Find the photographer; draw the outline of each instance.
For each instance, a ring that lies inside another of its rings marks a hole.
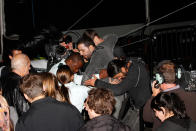
[[[152,84],[152,95],[150,99],[148,100],[143,109],[143,117],[144,121],[148,122],[153,123],[153,131],[157,130],[157,129],[161,124],[161,123],[155,116],[155,115],[154,111],[150,107],[152,99],[156,96],[161,92],[168,92],[168,93],[172,92],[177,94],[184,103],[186,108],[187,114],[195,123],[196,121],[196,103],[195,105],[196,93],[194,92],[185,92],[185,90],[184,89],[179,86],[181,85],[176,84],[176,81],[181,78],[181,75],[179,70],[172,61],[168,60],[163,60],[165,61],[161,61],[158,65],[156,75],[156,79]]]
[[[55,75],[58,68],[58,65],[61,63],[65,65],[65,62],[64,62],[69,55],[70,55],[70,51],[67,50],[64,46],[58,45],[51,45],[51,47],[49,49],[49,59],[47,65],[47,71],[48,71],[54,74]]]

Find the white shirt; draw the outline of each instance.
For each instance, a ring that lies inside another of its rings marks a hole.
[[[81,113],[84,108],[84,102],[85,100],[88,96],[88,92],[91,88],[84,86],[75,84],[74,82],[71,82],[64,85],[69,89],[69,95],[71,103],[72,103]]]
[[[81,85],[82,80],[83,76],[84,75],[80,75],[74,74],[74,78],[73,82],[78,85]]]
[[[81,85],[82,81],[83,75],[80,75],[74,74],[74,81],[73,82],[79,85]],[[99,79],[100,79],[99,76],[99,74],[95,74],[95,76]]]
[[[56,72],[57,72],[59,64],[61,63],[65,65],[66,65],[65,60],[66,59],[62,59],[61,61],[54,65],[52,67],[49,72],[55,75],[56,77]]]

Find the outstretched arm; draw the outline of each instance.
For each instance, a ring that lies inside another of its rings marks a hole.
[[[130,88],[135,87],[138,77],[138,70],[133,68],[132,66],[132,70],[130,67],[128,74],[127,72],[127,76],[118,84],[113,84],[107,83],[101,80],[96,79],[92,79],[85,81],[85,84],[88,85],[94,86],[98,88],[108,88],[112,90],[115,96],[116,95],[120,95],[125,93],[125,92],[130,90]]]

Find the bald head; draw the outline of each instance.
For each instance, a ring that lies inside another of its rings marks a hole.
[[[30,60],[28,56],[24,54],[18,54],[14,56],[11,61],[11,65],[12,71],[13,71],[21,76],[23,76],[29,73],[30,65]]]

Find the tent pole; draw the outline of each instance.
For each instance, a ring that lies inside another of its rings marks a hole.
[[[146,21],[147,27],[150,22],[150,9],[149,0],[145,0],[145,13]]]
[[[2,61],[3,51],[3,41],[4,27],[4,0],[0,0],[0,61]]]

